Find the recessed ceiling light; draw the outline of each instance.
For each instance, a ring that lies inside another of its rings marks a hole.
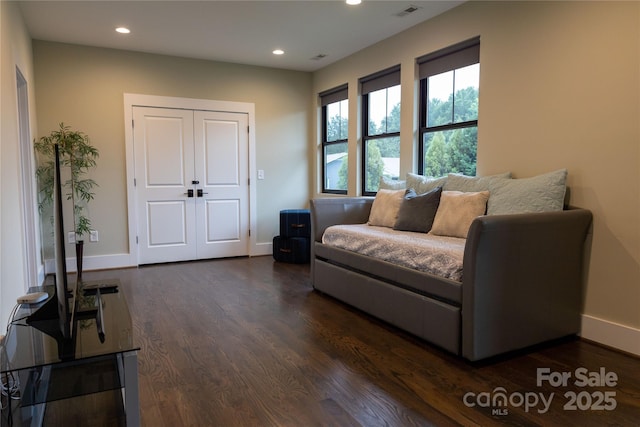
[[[129,34],[130,32],[130,30],[128,28],[124,27],[119,27],[114,30],[117,32],[123,34]]]
[[[272,53],[276,55],[283,55],[284,53],[285,52],[281,49],[277,49],[272,52]]]
[[[346,3],[349,5],[356,5],[360,4],[362,0],[346,0]]]

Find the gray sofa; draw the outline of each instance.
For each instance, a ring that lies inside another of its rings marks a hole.
[[[476,361],[578,333],[580,328],[587,243],[591,231],[592,213],[586,209],[571,208],[555,212],[481,216],[474,219],[468,233],[464,249],[463,280],[459,282],[403,267],[324,244],[321,236],[330,225],[366,223],[374,199],[370,197],[315,198],[310,202],[312,229],[311,262],[311,278],[314,289],[338,299],[466,359]]]

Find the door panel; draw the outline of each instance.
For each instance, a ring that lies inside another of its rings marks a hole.
[[[161,117],[145,116],[145,141],[149,144],[145,151],[146,179],[147,187],[156,186],[166,186],[171,185],[185,187],[185,155],[189,155],[192,151],[192,147],[185,147],[185,142],[183,136],[185,132],[184,126],[191,126],[191,123],[184,123],[185,117]]]
[[[172,245],[184,245],[188,244],[187,235],[187,228],[186,207],[184,201],[169,201],[153,202],[147,202],[148,233],[149,237],[148,242],[149,247],[158,247]]]
[[[134,142],[138,221],[139,264],[196,259],[196,228],[193,220],[188,219],[195,217],[195,202],[185,194],[192,186],[191,181],[194,174],[193,153],[193,111],[152,108],[134,107]]]
[[[203,205],[203,209],[198,209],[196,218],[198,235],[206,237],[198,240],[198,257],[203,258],[240,256],[249,254],[249,220],[248,115],[243,113],[196,111],[194,117],[196,172],[204,194],[196,202]]]
[[[206,161],[205,165],[206,177],[206,184],[210,186],[215,185],[239,185],[241,168],[239,156],[241,152],[239,133],[240,131],[238,121],[231,121],[215,120],[211,117],[205,117],[202,123],[203,127],[204,147],[206,151]]]
[[[240,205],[238,200],[208,200],[206,203],[206,209],[207,219],[205,225],[207,228],[207,243],[239,241],[241,240],[240,227],[238,219],[240,216]]]

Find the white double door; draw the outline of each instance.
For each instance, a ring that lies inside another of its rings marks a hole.
[[[134,153],[138,226],[138,261],[142,264],[248,255],[249,247],[248,115],[244,113],[205,111],[144,107],[134,107]]]

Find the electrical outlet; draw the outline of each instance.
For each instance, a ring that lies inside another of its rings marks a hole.
[[[99,235],[97,230],[91,230],[90,233],[90,242],[98,242],[99,240]]]
[[[72,232],[68,232],[68,243],[71,244],[75,243],[76,241],[76,236],[75,232],[71,231]]]

